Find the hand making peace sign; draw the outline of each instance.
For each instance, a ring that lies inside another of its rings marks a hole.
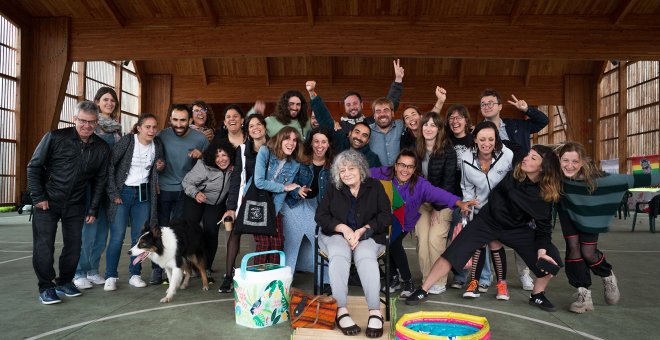
[[[513,105],[518,109],[523,112],[526,112],[528,109],[528,104],[523,100],[518,100],[512,93],[511,97],[513,98],[513,101],[509,100],[507,102]]]

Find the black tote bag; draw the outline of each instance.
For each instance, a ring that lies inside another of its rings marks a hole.
[[[242,199],[242,203],[238,212],[236,220],[234,224],[234,230],[240,234],[252,234],[272,236],[276,236],[276,223],[275,208],[271,192],[257,188],[254,182],[253,176],[251,183]],[[270,152],[266,166],[267,171],[270,159]]]

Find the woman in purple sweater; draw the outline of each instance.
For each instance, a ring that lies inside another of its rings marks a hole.
[[[415,290],[405,251],[402,244],[404,238],[410,231],[414,230],[416,224],[421,215],[418,211],[421,205],[427,202],[452,208],[457,206],[466,211],[470,206],[475,205],[477,201],[462,202],[460,198],[444,190],[430,184],[427,180],[420,176],[421,170],[421,164],[413,151],[404,149],[398,155],[393,166],[372,168],[370,173],[373,178],[384,180],[391,180],[393,185],[398,191],[406,203],[404,214],[404,221],[403,230],[399,235],[394,231],[390,246],[390,257],[393,274],[398,268],[403,284],[400,298],[408,298]],[[397,276],[389,279],[391,286],[396,285],[395,289],[401,289]]]

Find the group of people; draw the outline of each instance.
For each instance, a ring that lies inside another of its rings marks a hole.
[[[34,264],[42,304],[60,303],[59,295],[76,296],[96,283],[108,291],[117,290],[119,258],[126,229],[131,226],[131,243],[136,243],[143,225],[167,225],[172,219],[188,219],[203,230],[205,242],[205,262],[209,278],[218,247],[220,221],[241,219],[238,215],[245,191],[252,184],[271,193],[277,217],[275,236],[254,235],[254,250],[284,250],[287,264],[295,271],[314,272],[314,235],[317,223],[320,228],[319,245],[329,257],[328,280],[338,304],[337,325],[346,336],[362,331],[351,318],[346,303],[351,262],[355,265],[371,313],[365,333],[370,337],[382,336],[383,320],[378,303],[381,288],[396,292],[410,304],[417,304],[446,290],[448,272],[454,268],[453,288],[467,287],[463,296],[471,299],[488,290],[494,272],[498,299],[509,300],[505,245],[515,250],[523,289],[531,290],[530,303],[550,312],[556,309],[543,293],[552,276],[541,262],[557,267],[563,265],[558,249],[551,243],[551,210],[557,209],[567,245],[566,270],[570,283],[578,289],[578,298],[569,308],[578,314],[592,309],[590,271],[604,279],[606,303],[614,304],[620,299],[616,279],[597,244],[598,233],[607,230],[611,191],[647,183],[631,176],[605,176],[593,166],[581,144],[568,142],[559,151],[543,145],[530,146],[530,135],[548,125],[548,116],[514,96],[508,101],[529,119],[501,119],[502,97],[490,88],[479,97],[483,120],[473,127],[466,106],[457,103],[441,113],[448,94],[441,86],[434,89],[437,99],[432,110],[423,114],[416,106],[404,107],[401,120],[394,120],[402,92],[403,69],[398,60],[394,61],[395,79],[386,96],[372,100],[372,116],[364,115],[361,94],[348,91],[343,99],[345,114],[335,123],[313,80],[305,84],[308,97],[293,89],[282,94],[271,116],[264,116],[265,104],[259,100],[247,115],[238,105],[228,105],[222,113],[223,123],[217,128],[212,108],[201,100],[188,105],[173,105],[167,115],[167,128],[159,131],[157,117],[147,113],[140,115],[132,131],[122,137],[118,120],[119,102],[113,89],[101,87],[93,101],[79,102],[74,115],[75,126],[46,133],[28,164],[28,187],[34,203]],[[391,205],[381,181],[391,182],[406,204],[401,227],[392,231],[389,249],[392,273],[382,288],[377,257],[383,250],[393,220]],[[233,270],[240,247],[241,231],[227,230],[226,270],[218,290],[223,293],[233,292]],[[416,287],[403,244],[404,238],[413,231],[417,238],[417,251],[423,284]],[[58,277],[53,269],[55,233],[61,220],[64,247],[60,256]],[[128,263],[128,283],[134,287],[146,287],[139,264]],[[598,217],[581,209],[594,196],[603,202]],[[450,230],[462,219],[471,220],[447,247]],[[158,284],[167,279],[154,263],[148,283]],[[277,254],[255,257],[255,263],[278,262]],[[105,250],[105,275],[99,274],[99,263]],[[471,268],[462,270],[471,258]]]

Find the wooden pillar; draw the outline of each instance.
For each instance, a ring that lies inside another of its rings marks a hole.
[[[172,75],[148,75],[145,76],[141,85],[142,105],[142,112],[152,113],[158,117],[159,126],[163,127],[166,126],[166,119],[169,107],[172,102]]]
[[[597,153],[597,143],[595,139],[596,119],[597,115],[596,82],[593,76],[587,75],[566,75],[564,78],[564,100],[567,124],[567,140],[577,141],[583,144],[592,157]]]
[[[22,42],[20,54],[21,58],[20,101],[19,132],[20,140],[18,144],[18,165],[17,172],[22,175],[18,177],[18,186],[22,191],[27,185],[26,179],[22,174],[26,173],[26,166],[36,146],[46,132],[57,128],[61,109],[72,64],[68,59],[69,53],[69,38],[70,22],[69,18],[57,17],[59,18],[31,18],[29,26],[23,33],[27,35]]]
[[[627,159],[628,155],[627,124],[627,70],[626,61],[620,61],[618,78],[619,82],[619,98],[617,114],[618,126],[618,149],[619,169],[619,173],[628,173],[628,163]]]

